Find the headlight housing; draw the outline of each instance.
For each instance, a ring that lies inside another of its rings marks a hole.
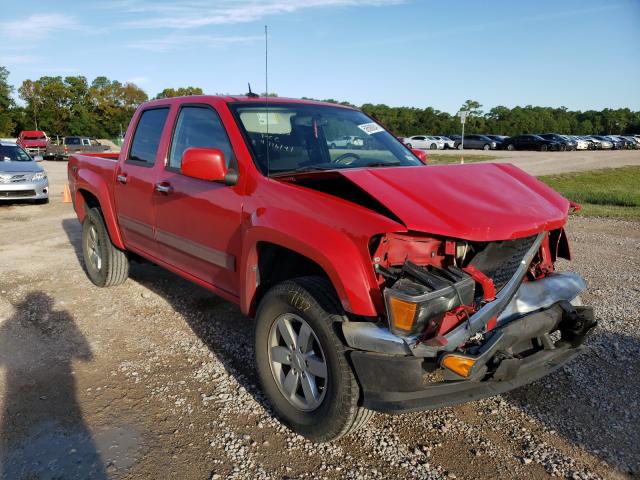
[[[420,333],[429,327],[429,321],[439,321],[441,315],[459,306],[472,304],[474,299],[475,283],[472,277],[456,267],[450,267],[446,269],[432,268],[428,269],[416,266],[415,271],[408,271],[409,277],[414,277],[417,281],[405,277],[399,280],[392,286],[384,289],[384,295],[390,330],[396,335],[408,335]]]
[[[45,172],[37,172],[32,176],[31,180],[33,181],[37,181],[42,180],[47,178],[47,176]]]

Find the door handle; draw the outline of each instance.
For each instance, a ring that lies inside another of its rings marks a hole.
[[[116,179],[117,179],[118,182],[122,184],[126,184],[127,182],[127,175],[125,174],[118,174]]]
[[[155,185],[155,191],[164,194],[169,194],[173,190],[170,184],[166,183],[167,182],[163,182]]]

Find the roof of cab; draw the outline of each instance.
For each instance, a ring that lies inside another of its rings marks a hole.
[[[263,104],[267,102],[270,104],[288,103],[319,105],[345,108],[354,110],[353,107],[332,103],[306,99],[300,99],[281,97],[264,97],[258,96],[252,97],[244,95],[227,95],[223,96],[213,95],[195,95],[189,96],[174,97],[151,100],[142,104],[146,107],[187,103],[221,103],[230,104],[242,102],[251,103]]]

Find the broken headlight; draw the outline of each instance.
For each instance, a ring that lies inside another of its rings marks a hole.
[[[454,266],[450,266],[444,269],[432,266],[422,267],[406,260],[396,282],[384,290],[384,296],[390,329],[394,334],[405,335],[418,334],[437,326],[433,324],[442,320],[443,314],[461,305],[472,305],[474,300],[475,281],[462,270]]]

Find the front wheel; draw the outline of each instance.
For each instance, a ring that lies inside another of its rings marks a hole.
[[[334,440],[358,428],[371,418],[374,413],[359,406],[360,390],[346,356],[346,349],[336,333],[336,327],[345,320],[344,312],[330,283],[321,277],[303,277],[280,283],[267,292],[260,303],[256,317],[255,340],[255,351],[258,374],[266,397],[281,421],[295,432],[315,442],[325,442]]]
[[[490,145],[488,144],[484,144],[483,146],[483,150],[488,151],[486,150],[490,150]]]
[[[511,151],[515,150],[515,146],[513,144],[509,144],[508,146],[507,144],[507,150],[510,151]]]
[[[460,143],[457,147],[458,150],[463,150],[463,145],[461,144]]]
[[[437,145],[434,143],[433,142],[430,146],[430,149],[433,150],[437,149]]]
[[[108,287],[121,284],[128,278],[129,268],[129,262],[126,252],[119,249],[112,243],[104,222],[101,211],[97,208],[91,208],[87,213],[82,224],[82,248],[85,270],[90,280],[99,287]]]
[[[541,145],[540,146],[540,151],[542,152],[546,152],[548,149],[547,145],[543,144]]]

